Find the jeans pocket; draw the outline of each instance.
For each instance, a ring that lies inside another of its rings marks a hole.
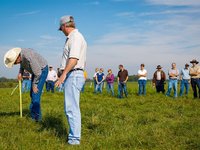
[[[82,88],[85,82],[85,81],[84,77],[76,77],[75,80],[74,85],[80,92]]]

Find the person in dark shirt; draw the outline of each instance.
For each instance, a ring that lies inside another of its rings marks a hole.
[[[156,92],[158,93],[162,92],[164,95],[165,91],[164,86],[165,79],[166,81],[166,76],[164,71],[163,71],[161,66],[159,64],[156,69],[158,69],[154,72],[153,76],[153,80],[152,80],[154,88],[155,86],[156,88]]]
[[[119,70],[117,79],[118,83],[118,98],[123,98],[123,94],[124,92],[126,98],[128,95],[126,84],[128,79],[128,71],[125,69],[124,69],[123,65],[119,65]]]

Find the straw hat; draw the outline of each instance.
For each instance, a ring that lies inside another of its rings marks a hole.
[[[21,48],[14,48],[12,49],[11,49],[8,51],[7,52],[4,56],[4,63],[7,68],[12,68],[14,63],[15,63],[15,62],[21,51]]]

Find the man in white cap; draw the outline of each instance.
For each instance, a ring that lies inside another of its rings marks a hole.
[[[189,71],[191,78],[191,84],[192,86],[194,99],[196,99],[198,96],[200,99],[200,66],[196,64],[200,63],[196,60],[194,59],[191,61],[189,62],[192,63],[192,66]],[[198,87],[198,91],[197,93],[197,89]]]
[[[30,73],[32,74],[30,95],[31,97],[30,112],[31,110],[31,118],[37,122],[38,121],[40,121],[42,116],[41,117],[40,99],[42,92],[43,86],[45,82],[46,78],[48,74],[48,69],[47,62],[42,56],[35,52],[31,49],[19,48],[13,48],[6,53],[4,57],[4,63],[6,67],[11,68],[12,68],[14,64],[20,64],[20,68],[18,76],[18,80],[21,80],[23,71],[26,70]]]
[[[49,70],[48,75],[46,81],[46,85],[47,83],[46,88],[47,92],[52,91],[50,92],[54,93],[54,86],[55,82],[57,79],[58,78],[57,75],[56,71],[53,69],[53,66],[49,66]]]
[[[63,16],[60,20],[60,25],[59,30],[63,32],[67,38],[65,43],[62,60],[60,68],[64,69],[62,74],[58,80],[55,84],[55,86],[59,86],[60,84],[64,83],[64,107],[66,115],[68,119],[69,127],[68,143],[72,145],[76,145],[80,144],[81,132],[81,116],[79,102],[80,104],[80,92],[83,86],[85,81],[83,71],[85,69],[87,44],[82,34],[75,28],[75,24],[74,19],[72,16]]]

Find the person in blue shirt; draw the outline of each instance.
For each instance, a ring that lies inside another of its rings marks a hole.
[[[96,74],[96,81],[97,85],[96,83],[95,93],[99,93],[98,92],[102,93],[102,89],[104,80],[105,80],[105,76],[103,72],[103,68],[100,68],[99,72]]]
[[[183,96],[184,90],[184,86],[185,88],[185,93],[186,97],[188,94],[190,83],[189,67],[189,64],[185,64],[185,68],[181,69],[180,74],[180,78],[181,82],[180,87],[180,96]]]

